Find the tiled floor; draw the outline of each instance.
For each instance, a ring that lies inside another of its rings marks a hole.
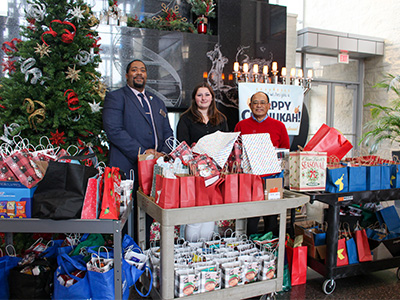
[[[321,288],[325,280],[322,276],[310,269],[308,269],[306,284],[295,286],[288,292],[279,293],[275,296],[277,300],[313,300],[317,299],[354,300],[384,300],[388,299],[395,300],[400,299],[400,282],[396,277],[397,268],[385,270],[371,273],[364,275],[335,280],[336,284],[336,288],[332,294],[326,295]],[[129,300],[145,299],[137,294],[133,287]],[[261,297],[246,299],[249,300],[257,300]],[[211,293],[210,294],[210,299],[213,299]],[[231,300],[241,300],[239,299],[228,299]]]
[[[336,287],[332,294],[326,295],[321,288],[325,280],[321,275],[310,269],[308,269],[306,284],[295,286],[288,292],[280,293],[276,294],[276,300],[304,300],[327,299],[365,300],[400,299],[400,282],[396,277],[397,268],[395,268],[367,274],[335,280],[336,284]],[[251,298],[255,300],[260,298]]]

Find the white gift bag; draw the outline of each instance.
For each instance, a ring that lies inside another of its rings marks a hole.
[[[257,175],[272,174],[281,172],[281,167],[279,163],[277,155],[268,133],[264,133],[262,134],[248,134],[242,135],[243,153],[245,152],[244,157],[247,156],[248,161],[250,165],[251,172],[248,171],[248,166],[246,166],[247,161],[243,158],[242,164],[243,172],[250,173]]]

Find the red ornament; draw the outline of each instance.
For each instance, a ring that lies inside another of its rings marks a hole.
[[[82,106],[75,107],[71,107],[71,105],[78,105],[79,103],[78,95],[71,89],[69,89],[65,91],[64,96],[68,95],[67,96],[67,100],[68,106],[71,111],[74,111],[80,108]]]
[[[58,128],[56,131],[56,133],[50,132],[51,136],[50,140],[53,145],[55,145],[59,146],[61,144],[65,144],[65,143],[64,139],[67,137],[64,137],[64,132],[58,132]]]
[[[6,60],[5,59],[1,65],[5,68],[3,68],[3,72],[8,71],[10,72],[8,73],[14,72],[16,71],[15,64],[14,66],[15,61]]]
[[[61,40],[65,43],[72,43],[76,33],[76,29],[75,25],[70,22],[66,21],[56,20],[54,20],[50,22],[50,27],[49,25],[50,30],[44,32],[41,37],[42,41],[47,45],[48,45],[45,41],[43,36],[49,34],[55,37],[57,36],[57,32],[56,32],[52,29],[51,24],[55,22],[63,25],[68,25],[72,27],[73,28],[73,32],[70,31],[65,28],[64,27],[63,31],[66,32],[61,35]]]
[[[7,54],[9,55],[14,52],[18,51],[17,47],[17,44],[21,42],[21,40],[17,38],[14,38],[10,41],[12,42],[4,42],[2,46],[2,50]]]

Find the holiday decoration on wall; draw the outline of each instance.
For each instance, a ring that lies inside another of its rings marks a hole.
[[[12,144],[12,135],[18,134],[29,139],[34,145],[39,144],[39,139],[43,136],[49,136],[52,144],[64,148],[74,145],[80,148],[91,146],[98,150],[97,156],[101,159],[104,154],[104,147],[105,135],[102,129],[102,118],[101,111],[106,89],[104,84],[101,80],[101,75],[96,69],[101,61],[99,53],[100,47],[98,34],[94,28],[98,23],[89,6],[82,0],[28,0],[26,15],[27,25],[22,26],[20,31],[21,37],[16,37],[9,41],[3,43],[1,50],[5,55],[1,64],[6,76],[0,79],[0,120],[6,129],[13,128],[13,132],[3,132],[0,127],[0,135],[7,136],[7,140]],[[16,122],[19,126],[9,127]]]

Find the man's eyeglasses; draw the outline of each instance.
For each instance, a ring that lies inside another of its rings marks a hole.
[[[253,100],[251,103],[251,104],[256,105],[260,104],[261,105],[266,105],[269,103],[266,101],[261,101]]]

